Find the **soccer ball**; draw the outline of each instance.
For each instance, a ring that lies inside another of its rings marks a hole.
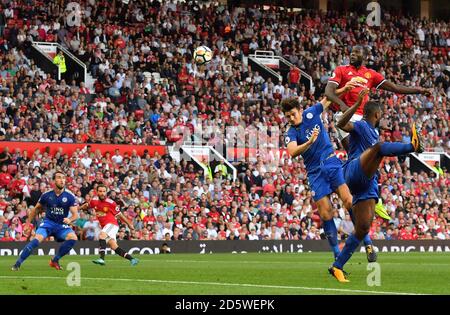
[[[200,46],[196,48],[194,52],[194,59],[197,64],[202,65],[207,63],[210,62],[213,56],[212,50],[209,47],[205,46]]]

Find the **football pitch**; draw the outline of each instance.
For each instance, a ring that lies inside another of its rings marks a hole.
[[[66,280],[76,281],[77,269],[60,271],[48,267],[49,256],[31,256],[17,273],[9,269],[16,257],[0,257],[0,294],[135,294],[246,295],[261,295],[352,294],[450,294],[450,253],[379,253],[379,278],[377,274],[378,268],[368,268],[365,254],[357,252],[344,269],[350,273],[350,283],[341,284],[328,274],[327,269],[331,261],[331,253],[271,254],[273,253],[223,254],[187,254],[145,255],[137,256],[141,262],[136,266],[130,266],[129,261],[115,255],[106,257],[107,266],[94,265],[91,261],[98,256],[65,256],[60,263],[65,269],[70,262],[79,263],[80,286],[69,286]],[[378,279],[380,286],[375,285]]]

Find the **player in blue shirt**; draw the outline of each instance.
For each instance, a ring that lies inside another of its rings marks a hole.
[[[35,238],[29,243],[25,247],[16,263],[12,266],[12,270],[18,271],[22,263],[27,259],[34,249],[38,247],[41,242],[51,235],[59,242],[65,241],[60,247],[57,255],[51,259],[49,265],[58,270],[63,270],[58,261],[65,255],[70,252],[77,240],[77,236],[69,225],[78,219],[78,205],[75,197],[70,191],[66,190],[65,185],[66,177],[64,173],[57,171],[53,176],[55,187],[53,190],[43,193],[38,202],[27,218],[26,224],[24,230],[24,234],[30,234],[30,224],[37,214],[43,209],[45,210],[45,217],[36,232]],[[70,211],[72,217],[68,217]]]
[[[398,156],[413,152],[423,152],[423,142],[420,135],[420,131],[414,123],[412,126],[412,132],[411,143],[389,142],[379,142],[379,133],[377,129],[379,123],[382,115],[382,108],[380,104],[371,100],[364,106],[364,115],[362,121],[350,122],[351,118],[361,104],[361,100],[369,90],[363,90],[360,94],[357,104],[346,111],[339,121],[337,126],[344,131],[350,133],[349,144],[349,153],[348,160],[344,165],[344,176],[347,183],[353,196],[353,213],[355,220],[355,230],[348,238],[342,251],[329,270],[329,272],[341,282],[349,282],[346,278],[342,276],[343,267],[364,238],[368,233],[371,226],[375,210],[375,206],[378,201],[378,169],[382,159],[386,156]]]
[[[346,208],[350,209],[352,202],[352,197],[344,179],[341,161],[336,156],[328,134],[325,130],[321,117],[322,112],[328,108],[330,102],[325,98],[320,102],[304,110],[296,97],[281,101],[282,109],[289,121],[290,127],[287,132],[285,139],[288,153],[294,158],[300,155],[303,157],[308,175],[308,180],[313,194],[313,198],[318,208],[319,215],[323,221],[323,227],[329,243],[333,251],[335,258],[340,254],[337,237],[337,229],[333,219],[333,208],[328,195],[335,191],[339,196]]]

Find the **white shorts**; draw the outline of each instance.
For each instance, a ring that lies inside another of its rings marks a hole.
[[[103,227],[102,232],[105,232],[107,235],[106,242],[109,242],[110,239],[116,240],[116,236],[119,230],[119,226],[109,223]]]
[[[336,127],[337,131],[338,139],[340,142],[348,136],[348,133],[344,131],[337,127]],[[358,114],[354,114],[350,120],[350,122],[352,122],[361,121],[363,118],[363,116]],[[337,123],[343,115],[343,112],[339,112],[334,115],[334,119],[335,127],[337,124]]]

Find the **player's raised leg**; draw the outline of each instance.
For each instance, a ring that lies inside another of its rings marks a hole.
[[[411,143],[389,142],[379,142],[363,152],[360,157],[362,168],[366,176],[370,178],[375,175],[383,158],[387,156],[391,157],[396,156],[400,156],[408,153],[417,152],[423,152],[423,142],[419,129],[414,122],[411,128],[412,135]],[[381,111],[381,108],[379,104],[374,102],[369,102],[366,106],[367,115],[370,115],[372,111]],[[374,106],[374,110],[370,108]]]
[[[116,239],[116,235],[120,226],[113,224],[107,224],[100,233],[99,237],[100,251],[99,249],[100,257],[92,262],[100,265],[105,265],[105,253],[107,245],[113,250],[120,256],[124,258],[129,260],[133,266],[138,264],[139,260],[136,258],[134,258],[124,250],[118,246]]]
[[[110,239],[108,245],[109,243],[110,248],[114,250],[116,254],[130,261],[131,265],[134,266],[138,264],[139,260],[136,258],[134,258],[123,249],[122,248],[118,246],[117,241],[113,239]]]

